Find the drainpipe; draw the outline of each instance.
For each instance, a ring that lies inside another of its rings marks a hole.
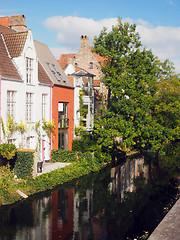
[[[2,128],[1,123],[2,125],[1,120],[1,74],[0,77],[0,145],[1,143],[1,126]]]
[[[52,120],[52,86],[50,86],[50,114],[49,119]],[[52,145],[52,134],[51,132],[50,141],[50,155],[51,157]]]

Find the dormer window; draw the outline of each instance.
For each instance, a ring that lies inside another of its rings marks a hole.
[[[78,65],[76,61],[74,65],[75,65],[76,68]]]
[[[90,69],[93,69],[93,62],[90,62]]]
[[[33,71],[33,59],[31,58],[26,57],[26,81],[28,84],[32,84],[32,79],[33,73],[32,75]]]

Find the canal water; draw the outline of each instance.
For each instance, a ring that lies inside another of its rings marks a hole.
[[[148,160],[140,156],[136,156],[132,158],[121,160],[121,164],[117,163],[107,167],[100,172],[89,175],[62,186],[58,186],[52,191],[48,191],[29,198],[15,205],[1,208],[0,211],[0,240],[54,240],[58,239],[65,240],[114,240],[137,239],[144,234],[152,232],[164,216],[177,197],[178,190],[177,189],[176,180],[172,180],[165,166],[164,169],[157,167],[147,164]]]

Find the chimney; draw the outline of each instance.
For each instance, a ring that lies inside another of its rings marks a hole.
[[[88,36],[83,36],[82,34],[81,39],[81,48],[85,48],[89,47],[89,40]]]
[[[9,24],[9,28],[10,28],[17,31],[18,32],[22,32],[27,31],[27,29],[26,20],[24,15],[15,15],[10,17],[12,18],[11,19]]]

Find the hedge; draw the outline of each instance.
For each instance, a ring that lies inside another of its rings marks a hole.
[[[52,158],[52,162],[66,162],[71,163],[77,161],[77,158],[75,152],[69,150],[65,150],[61,149],[57,150],[53,149],[51,153]]]
[[[17,151],[15,164],[14,169],[14,174],[18,177],[16,178],[26,179],[32,176],[32,174],[33,168],[32,168],[34,161],[34,156],[33,152],[25,151]]]

